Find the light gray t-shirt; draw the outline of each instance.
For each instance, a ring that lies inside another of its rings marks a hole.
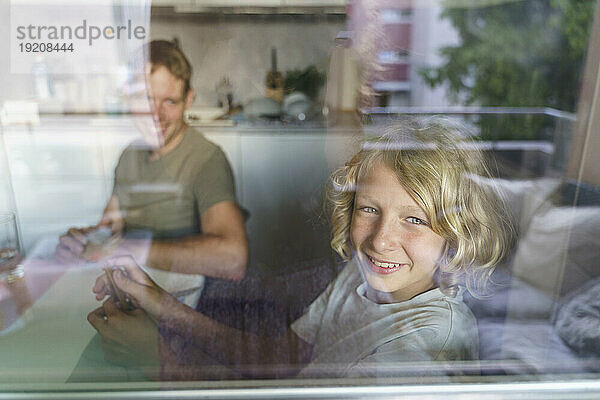
[[[410,374],[411,363],[430,361],[478,359],[478,337],[475,317],[463,302],[461,290],[455,298],[444,295],[439,289],[430,290],[404,302],[391,304],[376,304],[365,296],[366,284],[355,260],[351,260],[336,279],[308,308],[307,312],[292,324],[292,328],[304,341],[313,344],[312,361],[300,372],[299,377],[319,376],[397,376],[399,366],[402,374]],[[423,371],[416,371],[413,375],[423,375]]]

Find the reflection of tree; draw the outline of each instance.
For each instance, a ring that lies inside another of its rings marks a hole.
[[[446,0],[442,16],[451,20],[462,40],[461,46],[441,48],[441,52],[444,62],[440,67],[424,69],[420,73],[432,88],[443,83],[447,84],[454,101],[460,99],[466,103],[487,106],[535,107],[542,106],[568,111],[574,111],[578,94],[595,0],[536,0],[501,2],[492,6],[464,8],[459,0]],[[478,121],[483,137],[526,139],[540,138],[544,126],[548,121],[538,117],[518,116],[483,117]]]

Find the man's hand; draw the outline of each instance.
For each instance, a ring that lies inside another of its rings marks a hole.
[[[55,258],[60,262],[73,264],[74,263],[79,264],[85,261],[82,256],[83,253],[88,240],[86,235],[96,229],[96,225],[84,228],[70,228],[67,233],[61,236],[55,251]]]
[[[103,305],[90,313],[87,318],[90,323],[98,332],[102,338],[102,346],[106,360],[117,364],[142,368],[147,376],[154,377],[159,375],[160,359],[160,348],[163,340],[154,321],[142,310],[138,309],[130,312],[122,312],[110,297]]]
[[[100,221],[97,225],[84,228],[70,228],[67,233],[61,236],[55,251],[55,257],[57,261],[64,263],[75,264],[79,264],[84,262],[83,253],[88,242],[87,235],[93,231],[102,228],[108,228],[113,235],[122,231],[124,226],[123,218],[119,208],[118,198],[113,195],[109,200],[105,208]]]

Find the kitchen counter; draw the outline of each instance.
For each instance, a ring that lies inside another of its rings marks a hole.
[[[47,113],[41,113],[39,126],[14,126],[1,128],[6,132],[20,131],[25,132],[35,130],[41,127],[52,130],[70,130],[75,127],[87,129],[91,127],[110,127],[117,128],[121,127],[134,128],[136,119],[146,119],[150,117],[144,115],[126,114],[80,113],[65,114]],[[256,132],[261,131],[280,131],[284,132],[307,131],[312,131],[325,133],[331,131],[335,132],[346,131],[356,131],[361,128],[355,123],[343,123],[331,126],[326,120],[290,121],[286,122],[277,120],[243,121],[234,121],[234,126],[207,126],[200,123],[190,123],[190,125],[202,131],[204,129],[230,131]]]

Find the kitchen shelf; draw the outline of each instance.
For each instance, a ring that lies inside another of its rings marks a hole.
[[[223,0],[156,0],[152,2],[153,12],[160,9],[160,14],[168,13],[169,8],[173,10],[175,14],[218,14],[235,15],[308,14],[346,14],[346,7],[349,0],[241,0],[237,1]]]
[[[374,91],[387,91],[391,92],[402,91],[411,91],[411,86],[410,81],[376,81],[371,84]]]

